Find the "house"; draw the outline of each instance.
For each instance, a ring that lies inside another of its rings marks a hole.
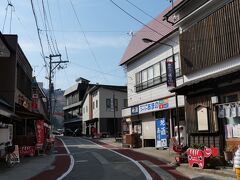
[[[83,130],[82,129],[82,101],[87,90],[88,89],[94,85],[88,83],[90,82],[90,81],[81,77],[76,80],[76,84],[69,88],[65,90],[64,95],[64,96],[66,99],[66,106],[63,107],[64,115],[64,128],[66,129],[70,129],[73,131],[77,129]]]
[[[167,71],[166,66],[168,62],[175,62],[175,67],[176,81],[177,85],[181,85],[183,83],[183,79],[181,75],[181,71],[179,51],[179,34],[178,29],[172,27],[170,24],[163,20],[163,16],[169,9],[163,12],[156,18],[157,20],[153,20],[148,24],[136,33],[135,33],[126,50],[121,60],[120,65],[125,67],[127,72],[128,103],[128,107],[122,111],[126,124],[128,124],[130,134],[137,133],[141,138],[143,147],[163,147],[168,146],[169,138],[176,136],[174,129],[178,124],[184,127],[185,125],[184,112],[184,96],[178,96],[174,93],[169,92],[169,88],[167,84]],[[156,135],[161,130],[155,131],[159,128],[156,123],[160,120],[164,125],[164,134],[165,138],[161,139],[157,139]],[[153,43],[145,43],[142,39],[150,39]],[[179,3],[180,1],[175,2]]]
[[[222,1],[214,0],[210,1],[202,0],[197,1],[189,0],[184,0],[166,14],[164,19],[180,29],[180,51],[182,72],[184,76],[184,83],[171,91],[185,96],[185,104],[188,140],[188,145],[197,144],[204,144],[207,146],[212,146],[219,147],[222,154],[225,146],[237,146],[240,142],[240,103],[239,105],[240,97],[240,25],[239,21],[240,17],[240,0],[226,0]]]
[[[82,115],[83,121],[83,134],[95,136],[96,135],[109,136],[113,136],[117,137],[121,135],[122,131],[121,129],[122,117],[122,109],[127,106],[127,92],[126,86],[102,85],[97,84],[90,88],[89,88],[84,97],[83,102],[82,109],[83,117]]]

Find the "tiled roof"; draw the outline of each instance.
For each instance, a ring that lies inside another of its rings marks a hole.
[[[155,41],[158,41],[162,39],[172,32],[173,32],[175,28],[169,23],[168,22],[163,20],[164,18],[163,16],[169,11],[173,8],[171,7],[169,7],[158,16],[154,19],[158,19],[157,20],[153,20],[136,33],[135,33],[126,50],[120,62],[120,65],[122,65],[128,62],[134,57],[139,54],[153,44],[150,43],[144,43],[142,40],[142,38],[148,38]],[[181,2],[183,0],[176,0],[174,4],[174,6],[175,6]],[[152,28],[153,29],[158,32],[157,33],[151,30]],[[146,26],[149,26],[151,29],[150,29]]]

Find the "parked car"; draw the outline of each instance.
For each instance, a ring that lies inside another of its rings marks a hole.
[[[70,129],[65,129],[64,134],[64,136],[73,136],[74,132]]]
[[[58,131],[54,131],[56,130],[52,131],[52,135],[53,134],[57,136],[63,136],[63,133],[62,133]]]
[[[73,136],[82,136],[82,133],[80,128],[76,128],[78,129],[75,129]]]

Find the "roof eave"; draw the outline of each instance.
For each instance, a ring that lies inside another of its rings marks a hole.
[[[169,33],[157,41],[151,45],[147,47],[134,56],[124,62],[119,64],[119,66],[122,66],[131,62],[135,60],[140,56],[141,56],[153,47],[159,44],[159,42],[163,41],[164,40],[168,37],[172,35],[173,34],[178,31],[178,28],[176,28]]]

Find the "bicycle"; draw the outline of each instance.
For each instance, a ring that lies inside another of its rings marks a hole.
[[[4,149],[3,148],[0,154],[0,159],[1,157],[2,161],[3,159],[7,167],[12,167],[16,164],[15,163],[19,162],[19,158],[17,156],[14,152],[15,150],[15,146],[13,145],[14,146],[9,146],[10,144],[10,142],[6,142],[8,143],[0,143],[0,146],[4,145],[5,146]],[[3,151],[3,156],[2,154]]]

